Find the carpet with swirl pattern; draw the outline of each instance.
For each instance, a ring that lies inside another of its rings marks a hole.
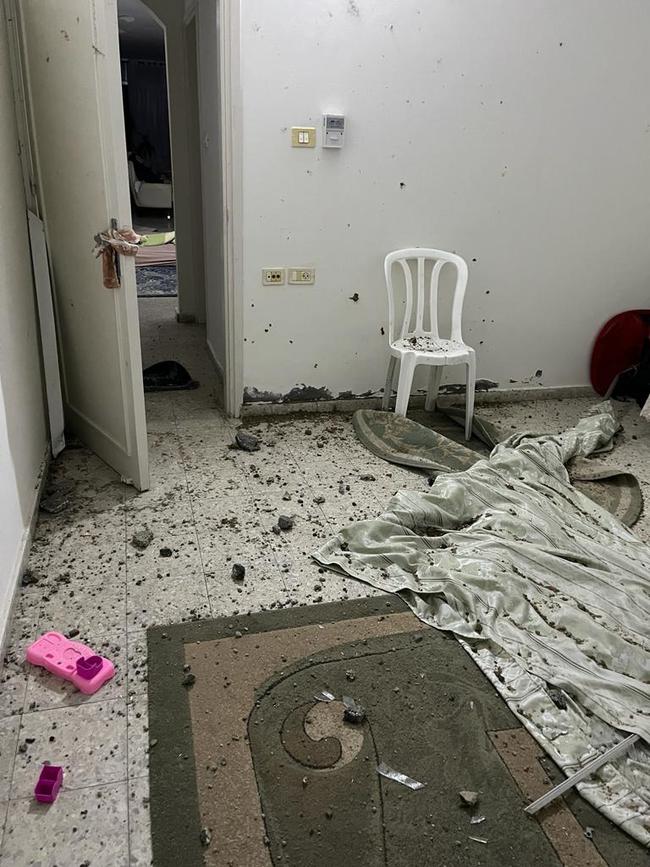
[[[425,626],[394,597],[364,599],[153,628],[148,631],[150,772],[152,836],[155,867],[206,865],[221,867],[402,867],[409,865],[512,865],[586,867],[621,864],[632,867],[646,863],[647,852],[573,793],[531,819],[522,808],[561,779],[555,769],[454,638]],[[415,791],[376,773],[381,761],[426,785]],[[364,706],[367,718],[359,724],[343,721],[345,695]],[[462,805],[460,790],[478,792],[477,806]],[[327,703],[314,697],[325,689],[335,697]]]

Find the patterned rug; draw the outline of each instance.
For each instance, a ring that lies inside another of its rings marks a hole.
[[[136,267],[137,297],[171,297],[177,295],[177,275],[175,261],[173,264],[161,264],[141,266]]]
[[[530,865],[534,867],[601,867],[608,864],[636,867],[646,863],[646,852],[573,793],[531,819],[522,808],[560,779],[557,771],[454,639],[421,623],[394,597],[380,597],[153,628],[148,631],[149,685],[150,789],[154,863],[159,867],[233,867],[401,867],[405,865]],[[425,785],[418,792],[376,773],[380,761]],[[343,696],[349,696],[365,708],[366,719],[357,723],[345,722]],[[475,791],[479,802],[473,807],[463,804],[459,791]],[[331,702],[314,698],[325,689],[332,692]]]

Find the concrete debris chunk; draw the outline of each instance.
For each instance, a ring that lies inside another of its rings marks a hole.
[[[208,828],[203,828],[199,835],[199,839],[202,846],[207,847],[211,844],[211,834]]]
[[[360,475],[360,480],[363,481],[376,481],[376,477],[372,474],[368,473]]]
[[[256,451],[260,449],[259,439],[255,436],[244,431],[238,431],[235,436],[235,447],[248,452]]]
[[[292,529],[296,520],[292,517],[283,515],[280,515],[277,522],[277,526],[283,531],[287,531]]]
[[[29,586],[38,584],[41,576],[39,575],[31,569],[27,568],[23,574],[21,584],[22,582],[22,586]]]
[[[192,686],[196,681],[196,677],[193,673],[189,672],[183,676],[182,685],[186,687]]]
[[[344,721],[357,725],[362,724],[366,719],[366,712],[362,705],[357,702],[352,698],[344,695],[342,699],[344,706],[344,712],[343,717]]]
[[[53,488],[40,502],[39,507],[42,511],[51,514],[58,514],[67,508],[70,503],[70,499],[74,486],[73,482],[65,482]]]
[[[472,807],[477,805],[479,800],[479,795],[476,791],[463,790],[459,792],[459,796],[464,806],[470,806]]]
[[[232,567],[231,574],[231,579],[234,581],[243,581],[245,577],[246,571],[245,566],[236,562]]]
[[[131,544],[136,548],[142,550],[146,549],[153,540],[153,533],[147,526],[135,532],[132,537]]]

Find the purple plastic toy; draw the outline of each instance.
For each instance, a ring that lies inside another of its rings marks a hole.
[[[34,796],[37,801],[41,803],[51,803],[55,801],[63,781],[63,767],[45,764],[42,769],[37,783],[34,790]]]
[[[86,694],[93,694],[108,680],[113,677],[115,670],[113,663],[109,660],[96,654],[93,649],[82,643],[68,639],[60,633],[52,631],[46,633],[29,646],[26,653],[27,659],[30,663],[44,667],[54,674],[70,681],[81,691]]]

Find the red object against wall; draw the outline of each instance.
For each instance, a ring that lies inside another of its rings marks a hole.
[[[602,395],[606,394],[615,378],[623,371],[639,363],[645,340],[650,337],[650,310],[631,310],[616,315],[602,327],[595,340],[591,355],[590,374],[591,384],[596,392]]]

